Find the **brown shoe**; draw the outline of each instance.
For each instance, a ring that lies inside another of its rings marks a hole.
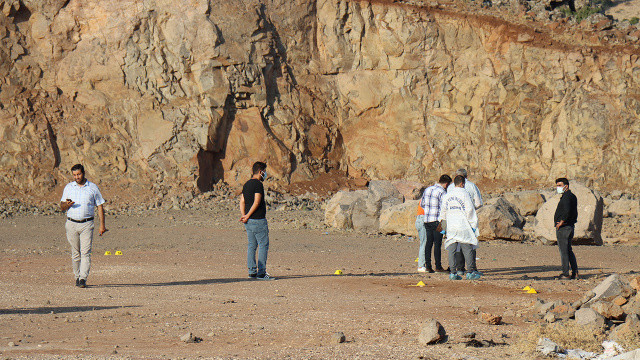
[[[437,272],[447,273],[449,271],[441,267],[436,267],[435,270]]]
[[[556,280],[567,280],[572,278],[568,275],[564,274],[561,274],[556,277]]]

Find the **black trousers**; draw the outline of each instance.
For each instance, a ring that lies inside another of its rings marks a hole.
[[[560,253],[562,270],[562,274],[569,276],[570,275],[569,271],[571,267],[571,274],[575,274],[578,272],[578,268],[576,258],[572,249],[571,243],[574,235],[574,226],[566,225],[568,226],[563,226],[556,230],[557,241]]]
[[[434,262],[435,268],[441,268],[441,249],[443,236],[440,232],[436,231],[438,225],[438,221],[425,223],[426,235],[425,262],[427,268],[431,267],[431,251],[433,247],[433,252]]]

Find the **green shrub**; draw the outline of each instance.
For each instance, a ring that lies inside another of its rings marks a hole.
[[[629,21],[629,22],[631,25],[635,25],[639,23],[640,21],[640,19],[637,17],[632,17]]]
[[[576,11],[575,16],[576,22],[580,23],[582,21],[592,15],[598,13],[602,11],[600,7],[596,7],[584,6]]]

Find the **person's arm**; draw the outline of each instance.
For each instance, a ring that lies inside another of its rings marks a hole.
[[[240,206],[241,218],[244,217],[245,213],[245,201],[244,196],[242,193],[240,196]]]
[[[60,207],[63,212],[65,212],[70,208],[73,206],[74,202],[69,199],[69,194],[67,190],[67,186],[63,191],[62,198],[60,203]]]
[[[246,223],[252,214],[256,211],[260,204],[262,199],[262,194],[260,193],[255,193],[254,196],[254,201],[251,207],[247,213],[241,217],[241,222]]]
[[[63,212],[65,212],[74,205],[74,202],[69,199],[65,200],[60,203],[60,207]]]
[[[445,195],[443,195],[440,202],[440,212],[438,216],[438,221],[446,220],[446,216],[447,208],[446,204],[447,196]]]
[[[565,224],[568,218],[569,213],[568,215],[567,198],[564,196],[562,196],[558,204],[558,210],[557,208],[559,222],[558,220],[555,225],[556,229],[558,229]]]
[[[107,231],[105,221],[105,217],[103,205],[99,205],[97,206],[99,221],[100,221],[99,234],[100,236],[104,234]]]

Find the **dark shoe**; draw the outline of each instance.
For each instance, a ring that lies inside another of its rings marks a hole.
[[[255,279],[257,277],[257,273],[252,273],[254,274],[248,274],[248,278],[253,278]]]
[[[87,287],[86,284],[86,280],[84,279],[79,279],[78,283],[78,287],[82,288],[86,288]]]
[[[426,267],[427,272],[430,273],[434,273],[435,271],[429,266],[430,267]]]
[[[440,267],[436,267],[435,270],[437,272],[447,273],[450,271],[443,269],[445,268]]]
[[[81,279],[77,278],[75,282],[75,286],[79,287],[78,286],[80,285],[79,280]]]
[[[564,274],[561,274],[556,277],[556,280],[567,280],[572,278],[568,275]]]
[[[570,279],[574,280],[578,280],[579,279],[579,275],[577,271],[575,272],[573,272],[570,277]]]

